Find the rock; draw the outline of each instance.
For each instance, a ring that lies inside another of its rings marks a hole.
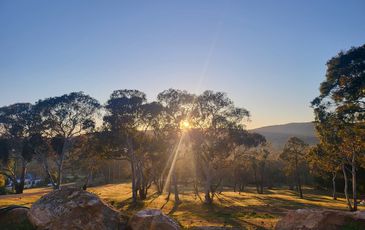
[[[356,212],[340,211],[324,209],[297,209],[299,210],[289,211],[285,217],[279,220],[275,228],[277,230],[329,230],[352,229],[365,229],[365,213],[360,211]]]
[[[10,206],[6,207],[0,209],[0,223],[1,229],[5,230],[8,229],[34,229],[28,218],[29,207],[28,209],[27,207],[12,205],[14,206]]]
[[[242,228],[237,227],[233,227],[217,226],[197,226],[189,228],[191,230],[241,230]]]
[[[132,230],[176,230],[180,229],[180,226],[171,218],[161,212],[160,210],[156,209],[146,209],[138,212],[134,215],[131,218],[128,223],[128,227]]]
[[[125,229],[126,221],[124,217],[117,211],[102,201],[98,196],[83,190],[76,188],[65,188],[51,192],[42,197],[32,205],[28,215],[31,222],[39,229],[95,229],[99,230],[106,229]]]

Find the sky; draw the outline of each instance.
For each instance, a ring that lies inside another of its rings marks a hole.
[[[71,0],[61,1],[1,0],[0,5],[0,106],[21,102],[30,102],[75,91],[82,91],[105,103],[112,91],[119,89],[137,89],[146,93],[150,101],[154,100],[159,92],[171,88],[184,89],[196,94],[208,89],[226,92],[238,107],[243,107],[251,111],[251,122],[247,123],[247,128],[286,123],[312,121],[314,116],[309,102],[319,94],[319,85],[325,78],[326,62],[340,51],[365,44],[365,1],[320,0],[296,1],[269,0],[265,1],[241,0],[193,0],[115,1]]]

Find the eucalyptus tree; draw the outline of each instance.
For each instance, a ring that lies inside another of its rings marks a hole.
[[[246,121],[249,116],[249,112],[244,109],[235,107],[231,99],[228,98],[226,94],[221,92],[206,91],[197,97],[192,115],[192,121],[194,129],[192,132],[193,147],[204,185],[204,189],[205,197],[204,201],[209,204],[213,202],[216,189],[221,184],[221,178],[217,178],[219,174],[219,170],[225,166],[225,162],[228,160],[232,153],[232,151],[236,146],[231,134],[240,130],[244,130],[244,121]],[[214,186],[214,182],[218,183]]]
[[[320,84],[320,95],[311,102],[314,109],[316,117],[315,116],[317,127],[322,125],[328,121],[327,117],[334,117],[342,127],[337,133],[343,141],[337,144],[342,146],[338,149],[347,161],[343,165],[344,176],[346,176],[346,164],[351,166],[353,201],[354,199],[354,207],[348,207],[353,210],[357,210],[357,194],[356,171],[360,160],[364,154],[363,128],[365,121],[365,45],[351,49],[345,52],[341,52],[336,56],[330,59],[327,63],[326,79]]]
[[[23,193],[25,176],[28,164],[32,160],[34,153],[29,146],[28,140],[31,134],[31,130],[34,125],[35,120],[33,116],[33,106],[29,103],[17,103],[9,106],[1,107],[0,110],[0,135],[2,139],[2,149],[1,158],[2,162],[1,164],[0,173],[6,176],[13,183],[16,193]]]
[[[329,150],[322,144],[317,144],[316,146],[312,147],[308,153],[307,160],[309,164],[311,171],[318,174],[324,178],[327,174],[331,174],[332,186],[332,198],[337,201],[336,184],[336,180],[338,173],[341,169],[343,162],[342,157],[335,154],[339,152],[326,152]],[[347,188],[347,183],[348,185],[347,176],[345,173],[345,188],[346,186],[345,193],[346,198],[348,201]]]
[[[265,169],[270,152],[266,146],[266,142],[263,143],[251,149],[247,152],[247,156],[249,161],[251,165],[254,176],[254,178],[256,189],[258,194],[263,194],[264,192],[265,173]]]
[[[110,141],[114,142],[110,146],[113,154],[118,156],[123,157],[129,161],[131,166],[132,182],[132,202],[136,204],[137,198],[137,193],[140,187],[140,183],[143,183],[143,175],[141,175],[143,164],[142,166],[143,160],[138,154],[143,146],[140,144],[144,134],[140,132],[143,113],[143,107],[147,102],[146,96],[143,92],[136,90],[115,90],[111,95],[105,106],[107,114],[104,117],[104,125],[110,136]]]
[[[176,133],[172,132],[172,128],[170,125],[169,119],[166,115],[166,108],[162,106],[162,104],[158,102],[152,102],[143,105],[141,129],[145,134],[144,142],[143,146],[146,153],[145,162],[145,180],[142,186],[145,190],[145,194],[147,194],[147,189],[153,181],[157,189],[158,194],[162,194],[164,186],[166,183],[166,170],[169,163],[169,158],[172,143],[170,141],[176,137]]]
[[[312,147],[308,153],[307,159],[312,170],[320,174],[326,173],[330,173],[332,177],[333,199],[337,199],[336,190],[336,178],[339,171],[343,171],[344,175],[345,183],[345,192],[346,198],[348,198],[347,183],[348,185],[347,172],[342,170],[342,169],[346,168],[346,158],[344,154],[342,154],[340,143],[342,142],[342,138],[339,134],[343,126],[340,121],[336,118],[335,114],[329,113],[325,114],[322,110],[321,118],[321,122],[316,121],[316,131],[320,141],[316,146]]]
[[[265,137],[260,134],[256,133],[252,133],[241,129],[236,130],[231,130],[231,137],[233,138],[233,142],[236,147],[233,151],[233,164],[235,175],[235,181],[248,181],[242,177],[248,177],[249,173],[247,169],[251,167],[257,192],[258,193],[263,193],[264,181],[265,170],[266,162],[270,152],[268,150],[268,145]],[[242,191],[243,186],[241,183],[240,187],[240,191]],[[245,169],[241,168],[245,167]]]
[[[32,136],[29,139],[29,144],[32,149],[33,149],[34,153],[34,158],[41,166],[53,188],[56,189],[57,187],[57,179],[55,174],[52,169],[53,167],[52,163],[56,162],[55,161],[55,156],[51,153],[53,153],[51,142],[54,139],[49,139],[46,137],[42,136],[39,127],[35,127],[32,132]]]
[[[307,148],[308,145],[302,140],[296,137],[291,137],[286,143],[282,152],[279,157],[286,163],[286,170],[287,174],[289,174],[294,175],[296,183],[300,198],[303,198],[302,186],[300,174],[301,174],[301,169],[305,163]]]
[[[168,89],[158,94],[157,99],[160,104],[164,107],[163,113],[163,117],[165,134],[168,134],[169,138],[170,146],[171,146],[169,150],[170,156],[168,163],[170,166],[169,170],[169,174],[174,187],[175,203],[176,204],[180,203],[177,178],[176,171],[176,162],[179,156],[180,144],[184,138],[184,134],[181,127],[183,122],[189,122],[195,96],[185,91],[174,89]],[[171,187],[171,184],[168,180],[167,182]]]
[[[51,141],[50,145],[52,148],[56,160],[55,162],[57,166],[56,175],[55,188],[60,188],[62,182],[62,178],[64,162],[67,157],[73,150],[73,143],[76,137],[86,134],[94,129],[98,111],[100,105],[97,100],[81,92],[72,92],[72,93],[40,100],[35,104],[35,109],[41,121],[41,125],[40,132],[44,138]],[[47,174],[51,174],[48,170]]]

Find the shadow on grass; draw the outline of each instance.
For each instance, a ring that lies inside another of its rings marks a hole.
[[[145,200],[151,200],[149,201],[147,206],[148,206],[158,198],[160,198],[158,197],[162,195],[163,194],[159,194],[160,193],[156,192],[152,194],[146,197],[148,198]]]
[[[180,206],[173,209],[167,214],[172,215],[176,211],[180,211],[179,215],[184,215],[188,219],[196,219],[203,220],[213,225],[226,226],[239,227],[239,229],[253,229],[266,229],[261,226],[247,220],[255,218],[260,218],[271,219],[276,217],[265,214],[247,211],[240,206],[234,206],[226,207],[228,206],[223,206],[217,203],[209,204],[200,203],[198,204],[194,202],[190,201],[184,201]]]
[[[145,206],[145,202],[139,200],[135,203],[132,202],[132,198],[129,198],[119,202],[111,201],[109,201],[110,204],[118,209],[124,209],[128,212],[135,211],[137,211],[144,208]]]

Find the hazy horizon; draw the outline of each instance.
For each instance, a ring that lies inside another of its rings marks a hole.
[[[0,1],[0,78],[3,82],[0,97],[0,106],[21,102],[30,102],[75,91],[83,91],[104,103],[114,89],[137,89],[146,93],[150,101],[155,99],[158,93],[169,88],[176,88],[195,93],[210,90],[226,92],[236,105],[248,109],[252,115],[251,120],[246,126],[250,129],[271,125],[313,121],[313,113],[309,105],[310,101],[319,94],[318,87],[325,77],[326,62],[340,51],[364,44],[365,38],[365,1],[337,1],[337,5],[330,1],[308,1],[304,2],[280,1],[249,2],[233,1],[191,1],[122,1],[99,2],[95,1],[72,1],[52,2]]]

